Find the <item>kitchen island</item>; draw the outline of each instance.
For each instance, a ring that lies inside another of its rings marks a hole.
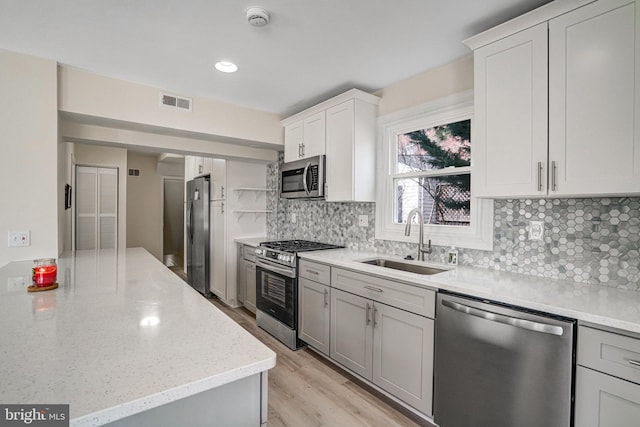
[[[14,262],[0,269],[0,361],[0,404],[69,404],[71,426],[100,425],[256,425],[266,422],[267,371],[275,366],[276,357],[274,353],[220,311],[143,249],[133,248],[117,252],[112,250],[82,251],[65,255],[58,260],[58,289],[43,292],[27,293],[31,280],[31,262]]]

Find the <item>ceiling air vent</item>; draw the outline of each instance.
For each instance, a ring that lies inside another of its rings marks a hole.
[[[192,111],[192,99],[190,98],[179,97],[175,95],[166,94],[161,92],[160,97],[160,103],[161,105],[169,107],[187,111]]]

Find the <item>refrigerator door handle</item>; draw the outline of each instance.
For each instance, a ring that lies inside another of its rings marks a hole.
[[[188,230],[187,230],[190,242],[193,242],[193,201],[191,201],[190,206],[188,212]]]

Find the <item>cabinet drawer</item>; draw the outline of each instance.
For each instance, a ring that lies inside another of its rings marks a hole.
[[[578,343],[577,358],[578,364],[587,367],[616,376],[620,378],[640,384],[640,339],[583,326],[579,326],[578,333]]]
[[[309,261],[305,260],[300,260],[299,265],[299,276],[313,281],[327,285],[330,285],[331,273],[330,274],[331,269],[330,266]]]
[[[335,288],[395,307],[420,315],[435,318],[435,291],[376,277],[337,268],[333,268],[331,276],[331,286]]]
[[[247,262],[255,263],[256,258],[255,255],[255,248],[251,246],[247,245],[245,245],[243,249],[243,256],[244,260],[249,261]]]

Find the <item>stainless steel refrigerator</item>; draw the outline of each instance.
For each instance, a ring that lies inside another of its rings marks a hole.
[[[210,276],[210,198],[210,178],[208,177],[200,177],[187,182],[186,207],[187,249],[187,275],[189,284],[195,289],[206,296],[211,296],[209,284]]]

